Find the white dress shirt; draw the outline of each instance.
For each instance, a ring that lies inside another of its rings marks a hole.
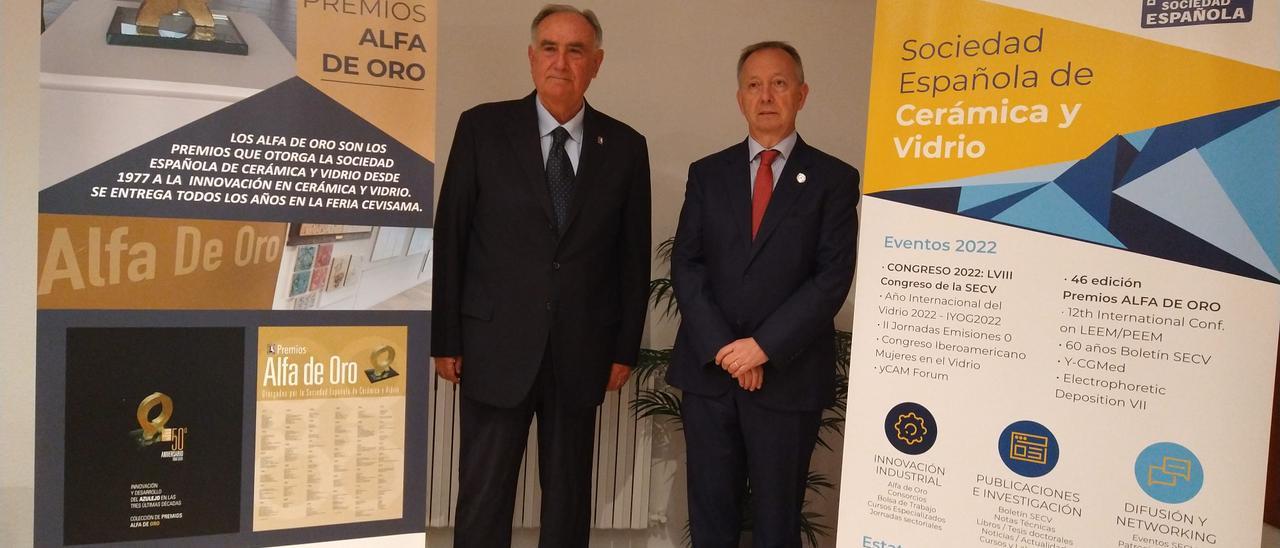
[[[569,138],[565,143],[564,147],[575,173],[577,173],[584,132],[583,124],[585,105],[569,120],[561,125],[543,105],[540,98],[536,98],[535,102],[536,106],[542,155],[544,166],[549,157],[550,150],[553,143],[552,131],[562,126],[569,132]]]

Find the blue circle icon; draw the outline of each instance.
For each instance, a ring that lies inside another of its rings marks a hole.
[[[1024,477],[1038,477],[1048,474],[1056,466],[1059,456],[1059,447],[1056,438],[1048,428],[1036,422],[1024,420],[1009,425],[1002,431],[998,444],[998,448],[1001,459],[1010,470]]]
[[[1195,497],[1202,488],[1204,477],[1202,465],[1194,453],[1182,445],[1170,442],[1159,442],[1149,446],[1140,453],[1135,463],[1135,476],[1139,485],[1146,494],[1158,501],[1171,504],[1183,503]]]

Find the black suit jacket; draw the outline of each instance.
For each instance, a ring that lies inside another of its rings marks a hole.
[[[852,284],[857,226],[858,172],[853,167],[798,140],[776,186],[755,240],[751,236],[751,183],[750,162],[746,140],[690,165],[684,205],[681,212],[672,255],[672,279],[682,317],[667,382],[685,391],[713,397],[738,388],[736,381],[713,362],[718,349],[738,338],[753,337],[769,357],[762,389],[750,394],[765,406],[782,410],[818,410],[832,403],[834,397],[836,352],[832,341],[834,319]]]
[[[534,93],[524,99],[480,105],[461,114],[444,176],[434,230],[432,356],[463,356],[461,389],[466,397],[505,408],[519,404],[531,388],[545,353],[551,356],[558,395],[583,406],[600,404],[612,363],[635,364],[646,311],[650,236],[650,176],[645,138],[628,126],[585,105],[583,142],[566,227],[556,231],[539,140]]]

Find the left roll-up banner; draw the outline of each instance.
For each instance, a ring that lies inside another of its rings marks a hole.
[[[431,281],[437,20],[437,0],[342,2],[323,0],[44,0],[45,30],[41,37],[39,197],[37,268],[36,470],[34,540],[37,545],[83,545],[128,542],[146,546],[283,545],[381,536],[425,543],[425,421]]]

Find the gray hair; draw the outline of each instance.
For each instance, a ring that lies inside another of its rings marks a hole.
[[[767,49],[777,49],[787,54],[794,61],[798,78],[800,83],[804,83],[804,72],[802,60],[796,48],[784,41],[763,41],[746,46],[742,51],[737,63],[737,77],[740,78],[743,67],[747,59],[753,54],[759,51]]]
[[[594,30],[596,47],[602,47],[603,43],[603,29],[595,13],[591,9],[582,10],[574,6],[566,4],[546,4],[534,17],[531,24],[531,41],[537,39],[537,30],[540,23],[549,16],[560,13],[569,13],[576,14],[584,18]]]

